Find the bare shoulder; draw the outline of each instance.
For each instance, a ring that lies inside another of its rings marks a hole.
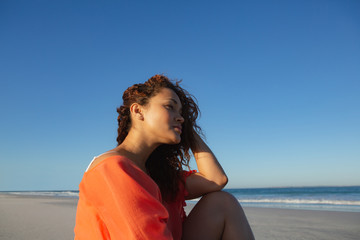
[[[109,151],[107,152],[106,152],[96,157],[95,158],[92,162],[88,169],[88,171],[92,169],[96,166],[102,162],[106,159],[113,156],[122,156],[119,152],[115,151]]]

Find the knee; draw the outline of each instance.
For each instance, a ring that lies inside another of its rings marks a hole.
[[[241,207],[239,202],[232,194],[222,191],[216,191],[218,192],[213,192],[206,194],[203,198],[211,202],[217,206],[215,207],[220,207],[224,209],[232,209],[235,207],[233,206],[240,207]]]

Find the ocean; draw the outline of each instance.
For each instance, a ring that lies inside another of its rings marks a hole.
[[[233,194],[244,207],[256,207],[279,208],[315,210],[339,211],[356,212],[360,212],[360,186],[352,186],[350,187],[295,187],[273,188],[234,189],[224,189],[229,193]]]
[[[257,188],[225,189],[224,191],[228,192],[235,196],[243,207],[279,208],[312,210],[338,211],[353,212],[360,212],[360,186],[352,186],[350,187],[295,187],[273,188]],[[18,195],[23,195],[44,196],[53,197],[78,198],[78,191],[13,191],[11,192],[0,192],[3,193]],[[195,202],[200,199],[194,199],[187,202]]]

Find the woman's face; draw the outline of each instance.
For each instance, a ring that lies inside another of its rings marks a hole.
[[[158,94],[149,99],[148,104],[144,107],[143,112],[144,121],[143,124],[143,128],[147,137],[152,141],[159,144],[176,144],[181,141],[182,123],[185,121],[181,115],[182,106],[179,98],[176,93],[172,90],[168,88],[162,88]]]

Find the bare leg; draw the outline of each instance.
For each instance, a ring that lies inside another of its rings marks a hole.
[[[213,240],[251,240],[255,239],[254,237],[243,210],[236,198],[234,198],[230,193],[222,192],[215,192],[205,195],[195,206],[185,221],[183,227],[183,240]]]

